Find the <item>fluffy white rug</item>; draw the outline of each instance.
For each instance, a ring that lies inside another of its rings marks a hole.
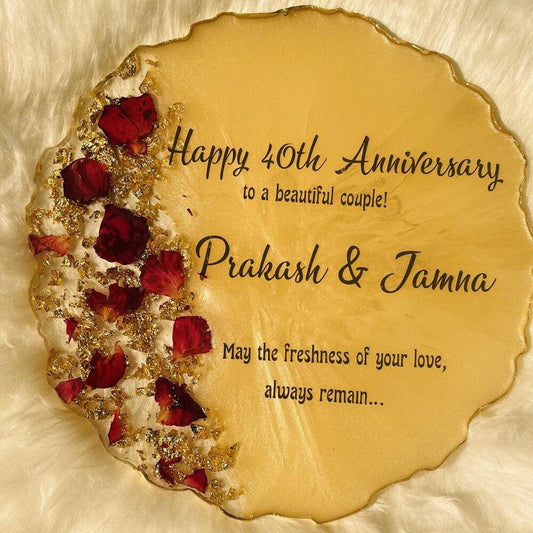
[[[88,91],[138,44],[152,44],[183,35],[194,21],[213,16],[220,11],[270,11],[299,3],[288,1],[198,1],[106,1],[3,0],[0,4],[1,45],[0,50],[0,157],[2,172],[0,187],[1,340],[0,407],[0,523],[7,532],[232,531],[349,531],[368,532],[487,531],[504,532],[533,531],[533,352],[519,359],[517,378],[509,394],[477,417],[472,423],[467,441],[435,472],[423,472],[383,490],[372,505],[354,515],[329,524],[316,525],[309,521],[267,516],[250,522],[233,520],[189,493],[176,494],[150,486],[137,472],[113,459],[103,450],[90,426],[62,406],[45,381],[45,351],[27,300],[27,288],[34,264],[26,246],[25,207],[31,195],[33,169],[43,149],[62,140],[78,95]],[[455,58],[466,80],[483,88],[495,100],[503,123],[519,137],[530,159],[533,155],[533,2],[529,0],[335,0],[317,0],[314,4],[360,12],[380,20],[399,37]],[[533,185],[528,183],[525,193],[529,209],[533,203]]]

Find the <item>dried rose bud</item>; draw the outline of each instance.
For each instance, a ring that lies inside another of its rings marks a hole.
[[[152,132],[154,123],[157,119],[157,113],[151,96],[147,93],[137,97],[122,98],[119,103],[105,106],[98,123],[99,127],[103,130],[111,144],[120,146],[124,145],[129,150],[135,154],[144,154],[146,151],[146,143],[141,140]]]
[[[158,416],[158,422],[164,425],[171,425],[183,427],[189,425],[196,420],[205,418],[205,414],[202,409],[192,398],[188,393],[185,385],[179,385],[175,384],[163,377],[159,377],[156,381],[155,394],[155,400],[160,406],[160,412]]]
[[[181,457],[171,458],[173,459],[167,459],[162,456],[156,465],[156,472],[160,477],[170,485],[175,485],[175,481],[173,469],[171,467],[175,464],[181,462]]]
[[[183,484],[190,487],[195,489],[203,493],[205,493],[207,485],[207,478],[206,473],[204,469],[199,469],[189,475],[187,475],[183,481]]]
[[[106,321],[113,322],[119,317],[136,311],[141,304],[143,297],[143,293],[141,289],[136,287],[122,287],[115,283],[109,286],[109,296],[107,297],[102,293],[95,290],[91,290],[86,293],[85,297],[87,304],[92,311],[102,316]]]
[[[107,356],[103,355],[97,349],[93,354],[90,364],[90,371],[87,379],[86,384],[93,388],[108,388],[116,385],[125,374],[126,366],[126,357],[118,342],[115,347],[115,353]]]
[[[110,446],[121,440],[124,436],[124,427],[120,418],[120,410],[116,408],[108,433],[108,441]]]
[[[143,287],[146,292],[168,296],[172,298],[178,298],[181,294],[181,289],[183,286],[185,277],[183,263],[183,258],[180,252],[176,251],[162,251],[159,256],[153,255],[148,257],[141,270],[140,280]]]
[[[49,251],[54,252],[61,256],[66,255],[69,250],[69,246],[70,240],[69,236],[56,236],[52,235],[42,236],[38,236],[31,234],[29,236],[29,246],[35,256],[44,251]]]
[[[199,316],[188,316],[177,318],[174,323],[173,330],[173,357],[175,361],[190,355],[206,353],[210,351],[212,347],[211,342],[211,333],[208,325],[205,319]]]
[[[146,219],[133,213],[126,209],[120,208],[111,204],[105,205],[105,213],[101,223],[97,240],[94,248],[98,256],[110,262],[117,262],[121,264],[129,264],[138,260],[144,252],[150,235]]]
[[[64,323],[65,321],[66,329],[66,334],[68,337],[68,343],[70,343],[73,337],[73,335],[77,326],[77,322],[75,319],[71,318],[65,318]]]
[[[74,161],[61,171],[61,175],[63,179],[63,189],[65,197],[81,203],[88,203],[97,198],[106,196],[109,191],[109,174],[106,166],[95,160],[88,158],[81,158]]]
[[[66,403],[71,403],[77,394],[84,388],[84,384],[81,378],[76,378],[60,382],[55,388],[56,392],[61,399]]]

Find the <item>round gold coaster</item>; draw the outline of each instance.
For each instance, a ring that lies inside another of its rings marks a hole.
[[[32,284],[32,299],[50,352],[48,378],[62,400],[93,421],[110,453],[143,470],[147,478],[166,488],[191,488],[234,516],[249,518],[271,512],[328,521],[362,508],[376,491],[421,469],[437,467],[466,437],[468,422],[479,409],[505,394],[514,378],[516,357],[526,349],[524,333],[531,296],[532,241],[520,200],[526,161],[517,141],[498,123],[493,106],[482,92],[461,80],[449,59],[397,40],[373,21],[346,12],[301,8],[268,15],[224,15],[195,27],[186,39],[136,49],[117,70],[80,101],[66,141],[44,155],[37,175],[38,191],[28,211],[32,248],[39,260],[39,272]]]

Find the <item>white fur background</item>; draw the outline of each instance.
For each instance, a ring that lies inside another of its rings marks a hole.
[[[62,406],[45,381],[45,350],[28,304],[27,289],[34,263],[26,247],[25,207],[31,195],[34,166],[44,149],[62,140],[77,98],[115,68],[137,44],[152,44],[186,34],[191,23],[223,11],[269,11],[304,2],[283,1],[189,0],[162,1],[120,0],[106,1],[0,0],[0,290],[2,297],[0,319],[0,525],[5,532],[152,532],[270,531],[445,532],[479,531],[510,532],[533,532],[533,352],[519,358],[517,379],[510,393],[473,420],[467,440],[436,472],[423,472],[383,490],[372,505],[350,517],[320,526],[305,520],[265,517],[249,522],[233,520],[189,493],[177,494],[150,486],[140,474],[106,454],[89,425]],[[378,19],[400,38],[454,57],[466,80],[482,87],[495,101],[504,124],[519,137],[530,160],[533,155],[533,0],[316,0],[316,5],[346,8]],[[533,206],[533,185],[529,182],[525,192],[527,207]],[[495,325],[498,316],[487,316],[487,321]]]

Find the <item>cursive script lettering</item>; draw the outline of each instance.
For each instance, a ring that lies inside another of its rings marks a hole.
[[[481,179],[489,178],[488,191],[494,191],[498,183],[502,184],[503,180],[500,176],[500,163],[484,162],[480,159],[474,160],[467,158],[458,160],[453,157],[443,159],[439,156],[431,156],[425,150],[415,156],[409,151],[405,151],[403,156],[398,156],[394,154],[382,155],[376,152],[373,157],[368,153],[369,149],[370,137],[366,135],[353,157],[342,157],[346,165],[334,172],[341,174],[347,171],[354,166],[364,175],[378,172],[384,174],[392,173],[405,175],[419,172],[424,175],[435,174],[440,177],[475,176]]]
[[[172,147],[167,147],[170,153],[169,160],[169,165],[173,165],[174,155],[180,155],[180,161],[183,166],[200,162],[206,164],[205,174],[205,178],[209,179],[212,167],[219,165],[219,179],[223,179],[226,168],[235,164],[232,174],[236,177],[240,175],[242,171],[248,171],[249,167],[246,166],[249,155],[248,151],[242,148],[237,148],[226,146],[222,148],[215,145],[207,146],[199,145],[195,147],[189,146],[195,129],[189,128],[184,141],[180,141],[181,127],[178,125],[176,131]]]
[[[200,277],[207,277],[207,271],[210,267],[227,262],[228,276],[232,278],[260,278],[267,281],[282,280],[292,281],[298,283],[310,281],[315,284],[319,284],[326,276],[328,269],[324,269],[316,262],[319,249],[319,244],[315,245],[308,261],[306,262],[300,260],[295,263],[288,260],[284,260],[278,263],[273,263],[269,258],[271,248],[270,244],[266,244],[259,260],[252,258],[238,259],[230,254],[230,245],[226,239],[217,235],[212,235],[201,238],[196,247],[196,255],[202,262]]]
[[[381,289],[386,293],[394,293],[400,290],[407,284],[416,289],[428,289],[452,292],[487,292],[491,290],[497,280],[495,279],[489,282],[487,274],[482,272],[474,275],[466,273],[461,270],[456,274],[449,274],[438,269],[431,271],[427,269],[423,269],[415,270],[415,264],[417,256],[421,251],[402,251],[396,255],[396,260],[405,257],[409,258],[407,266],[402,273],[398,274],[392,272],[383,277],[381,281]]]

